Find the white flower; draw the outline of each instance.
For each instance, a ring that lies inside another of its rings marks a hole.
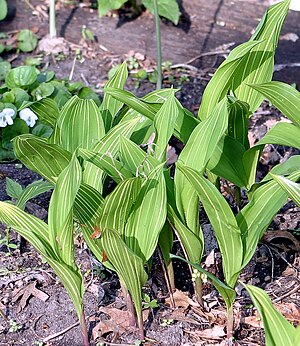
[[[6,127],[8,125],[12,125],[13,123],[13,117],[15,113],[15,112],[13,109],[9,108],[4,108],[0,114],[0,127]]]
[[[33,127],[38,119],[37,115],[32,111],[28,108],[25,108],[19,112],[19,117],[26,122],[26,123],[29,127]]]

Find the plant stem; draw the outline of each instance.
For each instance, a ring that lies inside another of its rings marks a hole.
[[[227,311],[227,339],[228,345],[231,345],[232,337],[233,337],[234,321],[233,309],[233,305],[231,305],[229,309]]]
[[[50,38],[55,38],[56,36],[56,15],[55,4],[55,0],[50,0],[49,9],[49,30]]]
[[[129,323],[131,327],[135,327],[138,325],[136,315],[134,306],[132,300],[131,296],[124,284],[121,282],[120,281],[122,291],[125,299],[128,313],[129,317]]]
[[[154,8],[155,27],[156,31],[156,37],[157,57],[157,84],[156,88],[161,90],[162,86],[162,58],[161,41],[160,22],[160,18],[159,16],[157,0],[153,0]]]
[[[196,296],[197,301],[203,308],[203,302],[202,285],[202,278],[200,277],[196,277],[194,284],[194,288]]]
[[[170,282],[169,269],[169,268],[171,264],[172,270],[173,273],[173,269],[172,262],[171,260],[168,266],[168,269],[166,269],[166,265],[163,257],[161,249],[158,247],[157,251],[158,250],[159,260],[160,260],[164,275],[167,286],[168,291],[170,296],[170,300],[171,306],[174,310],[175,306],[175,302],[174,300],[172,287]],[[173,286],[174,284],[174,276],[173,278]]]
[[[83,339],[83,342],[84,346],[89,346],[89,341],[87,327],[85,317],[84,311],[82,311],[81,319],[80,322]]]

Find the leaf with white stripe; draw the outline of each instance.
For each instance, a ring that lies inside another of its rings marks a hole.
[[[68,293],[73,303],[80,320],[83,312],[82,301],[84,288],[81,274],[77,267],[72,268],[62,261],[61,257],[57,256],[50,245],[48,225],[32,215],[26,213],[18,207],[4,202],[0,202],[0,221],[15,229],[19,234],[31,243],[42,256],[43,256],[53,269],[62,282]]]
[[[78,154],[85,160],[93,164],[108,174],[115,182],[119,183],[124,180],[133,176],[131,172],[126,169],[123,164],[109,155],[97,153],[91,150],[85,149],[79,149]]]
[[[139,123],[139,119],[132,119],[125,122],[119,124],[115,126],[101,139],[95,144],[92,150],[97,153],[104,154],[113,158],[115,158],[119,150],[120,140],[120,136],[130,137],[135,129],[137,124]],[[103,185],[103,180],[105,176],[104,172],[99,168],[92,164],[93,163],[86,162],[84,166],[83,181],[89,185],[93,187],[102,193]]]
[[[52,128],[55,126],[57,119],[59,115],[59,109],[55,100],[49,98],[45,98],[40,100],[32,103],[28,106],[38,117],[41,122],[51,126]]]
[[[130,294],[134,304],[139,326],[143,323],[141,315],[142,307],[142,303],[141,290],[147,279],[147,275],[143,267],[143,260],[134,253],[125,243],[117,232],[108,229],[103,231],[103,233],[100,239],[107,258],[112,264],[120,279],[125,285]]]
[[[299,184],[288,179],[282,176],[277,175],[273,174],[270,173],[270,176],[280,185],[283,190],[287,192],[290,198],[300,207],[300,184]]]
[[[251,199],[247,205],[238,213],[236,219],[241,232],[244,249],[243,268],[247,265],[255,252],[257,244],[272,221],[277,212],[279,211],[286,202],[288,198],[288,194],[274,181],[267,182],[255,190],[251,197]],[[300,176],[300,172],[295,172],[287,178],[292,181],[297,181]]]
[[[154,120],[154,124],[156,132],[155,141],[155,155],[157,159],[161,162],[166,161],[166,149],[169,141],[174,131],[174,126],[180,111],[179,107],[174,94],[170,94],[167,100],[163,104],[159,111],[156,114]]]
[[[262,84],[253,84],[249,86],[259,92],[271,102],[277,108],[296,125],[300,127],[300,115],[299,111],[300,107],[300,92],[298,91],[291,85],[276,81],[271,82]]]
[[[110,94],[118,100],[126,104],[140,114],[145,116],[153,121],[157,112],[158,112],[162,105],[158,102],[159,103],[146,102],[146,98],[142,99],[137,98],[135,95],[127,91],[121,90],[114,88],[110,88],[105,91]],[[191,113],[187,111],[180,105],[179,101],[177,101],[180,111],[174,126],[174,134],[177,138],[186,143],[190,135],[199,122]]]
[[[234,289],[233,289],[225,284],[212,274],[209,272],[203,269],[198,263],[194,263],[183,258],[179,256],[173,255],[171,253],[171,258],[174,259],[178,259],[190,265],[196,269],[198,271],[203,274],[207,276],[207,277],[215,287],[220,294],[223,298],[226,304],[227,310],[230,308],[235,299],[236,294]]]
[[[73,232],[74,228],[73,223],[73,205],[81,183],[82,175],[82,169],[74,153],[70,163],[61,173],[58,177],[55,188],[51,197],[49,208],[49,213],[48,217],[50,241],[57,254],[71,267],[75,268],[74,247],[74,239]]]
[[[119,234],[123,235],[126,223],[132,207],[135,202],[137,197],[140,192],[142,182],[140,177],[136,177],[134,178],[128,179],[122,182],[105,198],[102,210],[101,218],[99,224],[101,229],[112,229],[117,230]]]
[[[127,222],[125,228],[124,237],[125,241],[129,248],[146,262],[152,255],[157,245],[160,232],[165,224],[167,213],[167,205],[166,186],[162,166],[157,166],[148,176],[145,180],[141,188]]]
[[[30,169],[36,172],[45,178],[50,182],[55,183],[58,176],[61,172],[69,163],[71,159],[72,155],[61,147],[57,145],[53,144],[49,144],[45,139],[32,135],[28,134],[29,135],[22,135],[14,138],[13,142],[14,146],[14,152],[17,158]]]
[[[156,159],[149,154],[144,151],[134,142],[127,138],[122,136],[120,139],[120,150],[119,155],[120,159],[133,175],[148,175],[150,171],[156,167],[160,163]]]
[[[220,66],[214,74],[212,78],[206,87],[204,92],[198,114],[198,117],[203,120],[208,117],[219,101],[225,97],[232,86],[232,80],[236,77],[236,73],[238,66],[243,64],[250,51],[259,44],[259,42],[251,41],[242,44],[232,50],[228,57]]]
[[[177,163],[177,168],[181,171],[193,186],[197,193],[215,232],[222,255],[222,262],[225,278],[227,283],[230,287],[234,287],[241,268],[243,256],[243,247],[241,239],[241,233],[233,213],[227,202],[214,184],[194,170],[188,167],[178,164]]]
[[[42,180],[38,180],[28,185],[27,186],[23,191],[18,200],[16,205],[23,210],[24,210],[27,202],[31,199],[53,188],[53,184]]]
[[[294,346],[298,345],[293,342],[294,335],[296,334],[296,328],[283,317],[274,307],[270,299],[266,293],[260,288],[254,286],[248,285],[243,284],[250,296],[254,304],[258,311],[264,327],[265,335],[266,346]]]
[[[74,95],[64,106],[57,120],[58,127],[60,128],[62,144],[63,148],[72,153],[78,148],[91,149],[99,139],[104,136],[105,132],[103,120],[99,109],[93,100],[81,99]]]
[[[116,71],[112,78],[105,84],[104,89],[104,95],[103,100],[100,106],[100,110],[102,115],[106,132],[112,127],[114,118],[123,105],[123,102],[121,102],[112,97],[110,94],[106,93],[106,89],[111,87],[116,88],[123,89],[123,88],[128,77],[127,63],[125,60]]]

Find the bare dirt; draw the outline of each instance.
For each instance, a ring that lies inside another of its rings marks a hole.
[[[38,345],[69,346],[82,345],[81,336],[72,304],[64,290],[49,267],[29,244],[10,251],[2,244],[0,251],[0,308],[8,319],[15,321],[15,325],[0,316],[0,346]],[[196,113],[202,93],[211,75],[227,54],[228,45],[234,46],[248,39],[267,6],[267,1],[257,0],[244,1],[232,0],[185,0],[181,3],[183,15],[178,28],[163,19],[162,32],[163,60],[169,60],[174,64],[188,64],[195,68],[184,72],[190,80],[181,82],[182,71],[176,71],[175,86],[181,88],[177,95],[184,106]],[[83,60],[75,63],[73,80],[80,80],[94,87],[100,94],[110,68],[125,58],[130,50],[145,56],[144,64],[156,60],[153,18],[146,12],[133,20],[129,20],[125,13],[99,19],[96,11],[88,7],[61,6],[58,12],[58,34],[70,42],[68,53],[62,60],[50,55],[43,57],[43,66],[55,70],[59,78],[69,76],[73,66],[76,51],[79,47]],[[194,301],[187,268],[175,261],[176,284],[179,290],[175,296],[178,308],[174,310],[169,308],[165,283],[159,262],[155,260],[153,278],[144,290],[153,298],[158,298],[159,307],[145,312],[146,345],[223,345],[225,338],[225,311],[223,303],[209,284],[204,287],[206,305],[203,311]],[[299,288],[299,235],[300,223],[299,210],[290,201],[276,217],[253,258],[241,276],[244,281],[265,288],[272,299],[291,322],[298,323],[300,319]],[[102,268],[85,247],[79,234],[76,238],[76,251],[84,272],[86,290],[85,303],[91,345],[113,344],[134,345],[138,337],[136,333],[128,328],[122,316],[125,306],[115,275]],[[283,29],[277,52],[275,78],[290,83],[300,84],[299,62],[300,40],[291,41],[291,33],[300,36],[299,13],[291,12]],[[235,337],[236,345],[264,345],[263,331],[245,292],[239,286],[237,301],[235,305],[236,329]],[[38,34],[41,38],[47,34],[48,25],[42,11],[37,11],[37,6],[44,2],[34,0],[29,2],[10,0],[11,16],[4,22],[0,22],[0,31],[12,31],[20,29],[38,27]],[[40,177],[17,162],[0,164],[0,200],[8,200],[5,190],[5,178],[10,177],[25,186]],[[280,120],[281,116],[276,110],[265,103],[253,119],[253,141],[257,140],[264,134],[271,122]],[[268,147],[260,167],[261,177],[273,165],[283,159],[287,151],[281,147]],[[20,289],[24,289],[34,281],[38,289],[50,297],[45,301],[31,295],[23,306],[19,300],[13,302]],[[28,211],[46,220],[50,192],[32,201],[27,207]],[[220,255],[216,247],[212,258],[204,257],[204,267],[221,276]],[[134,81],[131,77],[126,87],[141,96],[153,90],[155,86],[149,82],[141,82],[139,89],[134,88]],[[98,41],[88,44],[82,42],[81,30],[84,24],[91,29]],[[27,54],[9,56],[15,66],[21,64]],[[10,241],[19,246],[19,239],[12,230]],[[169,71],[163,83],[170,86]],[[180,252],[178,243],[173,250]],[[3,227],[0,234],[6,234]],[[114,308],[119,308],[116,316]]]

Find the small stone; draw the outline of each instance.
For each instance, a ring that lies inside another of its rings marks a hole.
[[[264,279],[265,282],[267,282],[271,281],[271,277],[270,276],[266,276]]]

